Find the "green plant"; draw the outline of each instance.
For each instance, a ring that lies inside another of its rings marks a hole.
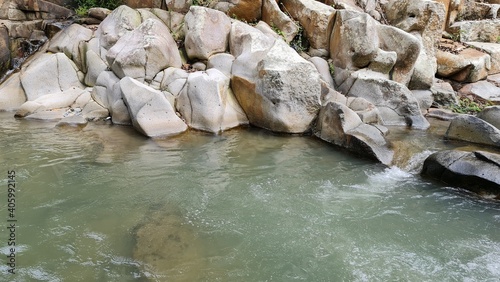
[[[460,97],[459,99],[459,103],[451,107],[451,110],[456,113],[467,114],[476,114],[480,112],[486,107],[490,106],[493,104],[490,102],[485,102],[475,101],[467,97]]]
[[[295,51],[299,53],[303,52],[307,50],[309,46],[309,42],[307,38],[304,33],[304,29],[303,28],[299,22],[295,22],[298,28],[298,32],[296,36],[294,37],[290,43],[290,45]]]
[[[271,27],[275,33],[279,35],[281,38],[282,36],[282,39],[286,41],[284,32],[280,29],[279,29],[274,23]]]
[[[328,64],[329,66],[329,70],[332,77],[335,77],[335,66],[333,62],[334,61],[329,60]]]
[[[496,41],[498,43],[500,43],[500,36],[497,36]]]
[[[119,6],[123,4],[123,0],[111,0],[107,1],[103,0],[77,0],[77,7],[75,10],[76,14],[81,17],[87,16],[88,12],[89,9],[95,7],[107,8],[108,9],[113,10]]]
[[[192,0],[192,5],[195,6],[200,6],[209,7],[213,4],[214,0]]]

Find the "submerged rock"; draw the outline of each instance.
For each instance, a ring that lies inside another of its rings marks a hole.
[[[434,153],[425,160],[422,172],[423,175],[436,179],[450,185],[466,189],[487,197],[493,195],[496,199],[500,199],[500,155],[481,151],[469,152],[451,150]]]
[[[500,146],[500,130],[495,127],[489,123],[477,117],[470,115],[459,115],[452,120],[448,129],[445,135],[445,138],[464,141],[481,144],[493,146]]]

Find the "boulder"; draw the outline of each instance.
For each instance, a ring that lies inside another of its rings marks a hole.
[[[421,42],[421,47],[419,56],[415,64],[415,68],[409,85],[410,89],[428,89],[432,86],[434,77],[437,70],[437,64],[435,55],[443,30],[443,26],[445,19],[445,10],[443,6],[434,1],[421,0],[417,1],[402,0],[391,0],[385,5],[386,17],[390,24],[415,36]]]
[[[176,107],[189,126],[196,129],[209,132],[216,133],[244,124],[248,124],[248,120],[235,98],[229,87],[230,79],[221,72],[215,69],[209,69],[208,71],[191,73],[188,78],[186,86],[178,98]]]
[[[341,10],[337,12],[333,30],[330,40],[330,55],[335,66],[342,69],[353,71],[364,68],[368,68],[374,71],[386,74],[388,78],[390,78],[407,86],[412,76],[414,66],[420,52],[420,42],[413,36],[394,27],[382,25],[366,14],[352,11]]]
[[[498,87],[494,84],[484,80],[482,80],[477,82],[468,84],[461,88],[458,92],[461,96],[468,96],[473,99],[478,98],[489,101],[500,101],[500,87]]]
[[[96,82],[98,77],[102,72],[107,70],[108,67],[105,61],[103,61],[99,55],[95,52],[92,50],[88,50],[85,57],[86,61],[86,66],[87,66],[85,78],[85,85],[90,86],[94,86]]]
[[[39,112],[46,111],[50,111],[58,109],[64,109],[68,108],[75,102],[77,98],[85,92],[85,90],[80,88],[74,87],[62,92],[58,92],[41,96],[36,99],[32,101],[28,101],[19,107],[15,115],[18,117],[25,117],[33,114]]]
[[[88,9],[88,14],[89,16],[97,19],[103,21],[112,11],[108,9],[104,8],[97,7],[93,7],[93,8]]]
[[[141,133],[149,137],[160,137],[176,135],[187,130],[187,126],[176,114],[172,106],[161,92],[149,87],[130,77],[124,77],[119,83],[125,101],[132,119],[132,123],[135,129]]]
[[[421,109],[422,114],[426,114],[428,110],[433,104],[434,100],[433,99],[433,95],[432,91],[428,90],[412,90],[411,92],[417,101],[419,105],[420,111]]]
[[[185,87],[186,82],[189,75],[185,70],[174,68],[169,68],[164,71],[164,74],[161,80],[160,89],[165,90],[171,93],[176,97],[180,94],[181,90]]]
[[[134,30],[121,37],[112,48],[109,49],[106,57],[108,64],[116,75],[120,78],[127,76],[131,77],[140,81],[151,81],[156,75],[160,71],[170,66],[180,68],[182,64],[180,55],[178,51],[176,43],[173,39],[168,28],[160,20],[148,19]]]
[[[490,20],[476,20],[455,22],[450,28],[451,32],[460,36],[460,42],[487,42],[496,43],[500,35],[500,19],[492,19]]]
[[[142,20],[140,13],[136,10],[124,5],[117,8],[109,15],[105,18],[99,26],[95,33],[95,37],[99,39],[99,46],[108,51],[122,36],[138,27],[141,24]]]
[[[440,80],[436,80],[432,86],[431,90],[433,97],[433,106],[438,107],[450,107],[459,103],[456,93],[450,83]]]
[[[127,108],[123,100],[123,96],[119,82],[120,80],[113,72],[109,71],[103,71],[99,76],[94,87],[91,95],[94,101],[104,108],[108,110],[112,120],[113,124],[127,125],[131,125],[131,119]]]
[[[310,130],[312,123],[316,117],[320,107],[321,87],[321,81],[320,76],[313,64],[305,60],[283,41],[271,39],[261,32],[250,27],[239,28],[237,24],[233,26],[234,33],[231,34],[232,42],[242,42],[241,49],[234,50],[236,58],[233,64],[232,75],[233,73],[232,88],[238,101],[245,112],[251,124],[276,132],[293,133],[302,133]],[[270,46],[269,45],[274,40],[274,44]]]
[[[359,155],[374,159],[384,164],[389,165],[393,157],[393,153],[384,137],[376,127],[369,125],[363,123],[356,113],[344,105],[334,102],[328,102],[320,111],[315,131],[315,135],[321,139],[333,144],[343,147]]]
[[[474,82],[485,79],[488,75],[489,71],[491,68],[491,57],[487,54],[471,48],[467,48],[455,53],[439,50],[437,51],[436,56],[438,65],[437,74],[442,77],[449,78],[461,82]]]
[[[72,115],[74,116],[70,116],[62,118],[56,125],[58,127],[72,127],[81,128],[85,127],[88,123],[87,119],[81,115]]]
[[[299,32],[299,28],[285,13],[281,11],[277,1],[275,0],[263,0],[262,11],[262,20],[265,22],[275,30],[275,32],[283,36],[283,38],[287,43],[291,42],[298,33]]]
[[[0,85],[0,111],[8,111],[17,110],[22,104],[26,102],[26,96],[23,89],[21,85],[20,77],[19,73],[13,74],[6,80]]]
[[[398,125],[403,126],[405,125],[421,129],[425,129],[429,127],[429,123],[422,115],[418,102],[415,98],[410,90],[403,85],[394,81],[382,78],[370,72],[362,71],[358,71],[353,74],[339,86],[339,90],[344,93],[349,97],[362,97],[375,105],[378,109],[384,125]]]
[[[329,86],[330,87],[334,88],[334,83],[331,72],[329,63],[324,59],[319,57],[312,57],[308,60],[312,63],[313,63],[317,70],[320,74],[322,80],[323,79]]]
[[[82,115],[86,120],[91,121],[95,121],[102,120],[106,119],[109,115],[109,111],[105,108],[100,105],[93,100],[86,104],[82,110]]]
[[[179,13],[183,13],[184,14],[188,12],[192,2],[192,0],[165,0],[167,8],[167,10]]]
[[[22,68],[20,77],[23,88],[26,94],[27,100],[32,101],[44,95],[60,92],[74,87],[83,89],[84,87],[81,83],[76,65],[65,55],[61,53],[53,54],[46,53],[40,56],[27,65]]]
[[[192,6],[185,17],[185,46],[187,54],[190,59],[197,59],[206,60],[212,55],[216,53],[223,53],[227,50],[229,39],[229,33],[231,29],[231,21],[229,17],[222,12],[204,7],[196,6]]]
[[[422,172],[422,175],[436,179],[450,185],[466,189],[477,193],[483,196],[490,197],[493,195],[495,198],[500,199],[500,155],[481,151],[470,152],[449,150],[435,153],[431,155],[425,160]]]
[[[83,69],[83,64],[82,60],[85,60],[80,56],[79,49],[79,45],[81,41],[89,41],[93,35],[93,31],[78,24],[73,24],[68,27],[62,30],[53,37],[50,42],[48,49],[49,52],[57,53],[59,52],[63,53],[76,64],[79,69]]]
[[[261,17],[262,4],[262,0],[219,0],[217,4],[215,4],[214,9],[216,9],[226,13],[229,17],[234,17],[243,21],[249,22],[253,22],[258,21]]]
[[[210,56],[208,60],[207,67],[209,69],[214,68],[220,71],[229,77],[231,76],[231,72],[233,61],[234,63],[235,58],[233,55],[225,53],[221,53]]]
[[[477,42],[467,42],[467,44],[489,55],[491,59],[491,67],[488,71],[488,74],[495,74],[500,73],[500,43],[499,45],[498,40],[497,38],[497,42],[493,43]]]
[[[333,24],[335,16],[335,9],[332,7],[314,0],[283,0],[282,3],[286,11],[290,14],[292,18],[299,22],[303,28],[306,36],[312,48],[323,50],[329,55],[329,39],[333,28]]]
[[[480,144],[494,146],[500,146],[500,130],[491,124],[477,117],[470,115],[460,115],[453,119],[452,119],[448,129],[445,135],[445,138],[450,139],[470,142]]]
[[[0,78],[3,77],[3,76],[10,67],[11,60],[10,45],[10,40],[8,32],[8,29],[4,26],[0,26]]]
[[[477,117],[489,123],[494,126],[498,129],[500,129],[500,106],[491,106],[485,108],[479,113],[478,113]]]

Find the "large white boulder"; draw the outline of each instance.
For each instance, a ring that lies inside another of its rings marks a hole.
[[[119,83],[122,90],[124,99],[126,103],[131,117],[134,128],[143,134],[149,137],[158,137],[175,135],[183,132],[187,130],[187,126],[176,114],[172,106],[161,92],[143,84],[135,79],[128,77],[124,77]]]
[[[229,33],[231,29],[231,21],[229,17],[222,12],[215,10],[199,6],[192,6],[185,17],[185,46],[187,54],[190,59],[197,59],[206,60],[212,55],[218,53],[222,53],[227,50],[229,41]]]
[[[216,133],[244,124],[249,124],[245,114],[237,102],[229,86],[230,80],[226,75],[216,69],[210,69],[205,72],[196,72],[189,75],[186,86],[177,100],[177,108],[190,127],[200,130]]]
[[[180,68],[182,65],[181,58],[176,43],[172,37],[168,28],[161,21],[153,19],[147,19],[142,24],[132,31],[121,37],[116,43],[108,52],[106,56],[107,61],[114,73],[120,78],[127,76],[134,78],[140,81],[151,81],[156,75],[160,71],[170,66]]]

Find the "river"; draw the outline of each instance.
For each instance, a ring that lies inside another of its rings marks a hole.
[[[283,136],[252,128],[235,129],[216,136],[192,131],[171,139],[153,140],[142,137],[129,127],[91,124],[84,128],[56,128],[55,123],[14,119],[11,113],[0,113],[1,201],[0,217],[3,221],[0,238],[0,281],[500,281],[500,205],[424,179],[410,171],[385,166],[355,157],[312,137]],[[8,274],[7,257],[10,253],[7,203],[8,171],[15,171],[16,191],[15,274]]]

